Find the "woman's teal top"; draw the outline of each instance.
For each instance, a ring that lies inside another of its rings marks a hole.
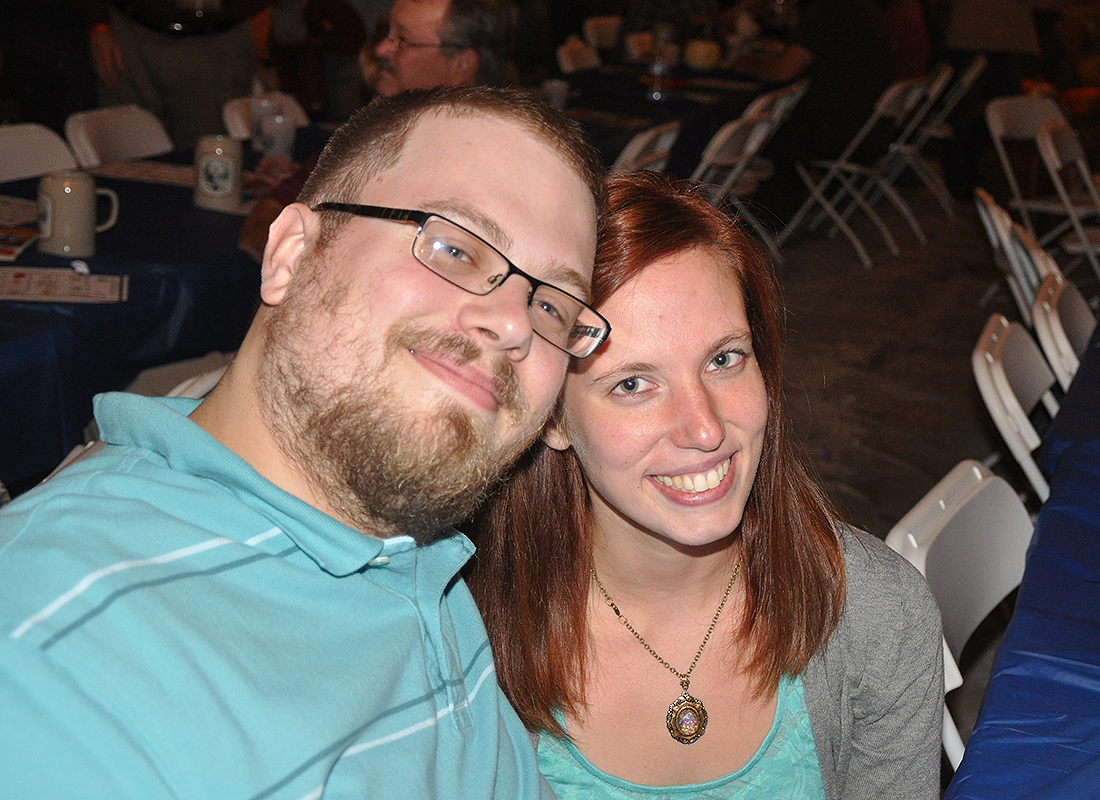
[[[773,725],[755,754],[743,767],[725,776],[707,782],[684,785],[652,787],[633,783],[608,775],[591,764],[572,743],[544,732],[539,736],[538,755],[539,767],[560,800],[628,800],[664,798],[692,798],[754,800],[825,800],[825,791],[800,677],[791,679],[784,676],[780,681]]]

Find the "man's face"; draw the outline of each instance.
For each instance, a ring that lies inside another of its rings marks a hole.
[[[374,92],[382,96],[390,96],[404,90],[464,85],[473,82],[473,76],[465,66],[473,51],[439,47],[443,43],[441,32],[449,7],[449,0],[396,0],[390,12],[390,34],[375,47],[379,70]]]
[[[532,332],[527,304],[530,282],[515,274],[489,295],[471,295],[431,272],[411,255],[416,224],[357,217],[350,220],[323,254],[301,257],[285,294],[270,314],[261,385],[265,416],[278,443],[331,507],[329,512],[375,535],[411,534],[425,540],[471,511],[489,482],[524,450],[540,430],[561,387],[568,357]],[[595,248],[595,219],[588,187],[556,152],[515,123],[484,115],[455,118],[431,113],[411,131],[400,159],[347,201],[440,213],[485,238],[522,270],[586,298]]]

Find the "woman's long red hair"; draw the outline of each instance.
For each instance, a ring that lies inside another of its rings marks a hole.
[[[825,643],[840,619],[844,598],[844,573],[835,512],[791,447],[782,398],[782,320],[777,288],[771,269],[752,240],[721,211],[708,204],[691,184],[651,173],[637,173],[609,178],[609,206],[602,223],[593,281],[593,303],[598,309],[614,292],[653,263],[693,248],[711,252],[727,263],[742,289],[755,352],[767,391],[769,416],[759,468],[740,528],[747,602],[740,639],[751,645],[750,671],[760,692],[770,691],[783,674],[798,674]],[[479,549],[466,577],[485,618],[502,687],[528,728],[564,733],[554,716],[555,709],[577,714],[583,706],[589,641],[587,606],[593,557],[589,494],[581,467],[572,450],[556,451],[539,442],[528,452],[474,520],[469,530]]]

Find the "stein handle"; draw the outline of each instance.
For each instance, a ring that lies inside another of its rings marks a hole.
[[[107,220],[103,223],[95,227],[95,232],[100,233],[114,226],[117,221],[119,212],[119,199],[116,192],[109,188],[96,188],[96,194],[106,196],[110,199],[111,207],[110,213]]]

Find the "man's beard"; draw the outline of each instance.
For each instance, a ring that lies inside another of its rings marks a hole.
[[[440,537],[444,527],[464,519],[475,510],[494,481],[537,436],[538,426],[527,420],[530,431],[502,444],[490,441],[465,410],[449,399],[441,401],[439,408],[413,413],[391,389],[385,372],[394,355],[419,348],[448,356],[460,363],[472,362],[481,354],[477,345],[461,336],[428,331],[407,323],[396,325],[386,338],[376,364],[361,363],[360,382],[337,385],[323,376],[324,365],[296,350],[301,334],[328,309],[300,297],[272,311],[259,379],[260,396],[267,423],[282,451],[343,519],[362,531],[380,537],[408,534],[423,545]],[[519,421],[527,417],[517,379],[508,361],[500,360],[493,376],[501,398],[500,413],[509,412]],[[361,351],[349,346],[349,359]]]

